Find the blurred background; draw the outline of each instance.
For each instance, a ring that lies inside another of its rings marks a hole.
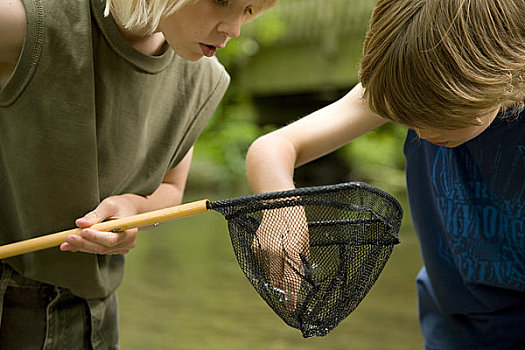
[[[325,337],[304,339],[299,331],[288,326],[268,307],[246,279],[236,261],[229,239],[226,220],[218,214],[207,213],[161,225],[157,230],[140,232],[138,246],[128,255],[126,276],[119,293],[122,349],[227,349],[231,350],[326,349],[420,349],[423,343],[418,327],[415,277],[421,265],[418,244],[410,221],[405,192],[403,145],[406,129],[388,123],[378,130],[363,136],[336,152],[298,169],[295,178],[297,186],[311,186],[351,181],[364,181],[392,194],[402,203],[405,214],[400,236],[401,244],[397,246],[378,281],[358,308]],[[350,90],[358,81],[358,66],[369,19],[375,0],[282,0],[277,6],[245,26],[241,37],[233,40],[217,56],[231,75],[232,82],[225,98],[197,142],[184,202],[202,199],[219,200],[250,194],[245,177],[245,154],[250,144],[259,136],[291,122],[337,100]]]

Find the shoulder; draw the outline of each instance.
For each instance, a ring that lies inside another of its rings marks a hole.
[[[25,9],[22,0],[0,0],[0,64],[8,64],[12,65],[16,64],[21,52],[25,35],[26,18]]]
[[[215,58],[210,58],[204,57],[204,59],[201,59],[203,66],[207,67],[208,72],[207,76],[210,78],[204,78],[209,80],[210,97],[212,100],[214,95],[217,100],[221,100],[229,85],[230,81],[230,77],[223,65]]]
[[[217,58],[213,57],[212,58],[204,57],[199,60],[200,61],[190,63],[192,67],[191,69],[195,72],[196,76],[211,80],[211,81],[215,82],[227,80],[229,83],[229,76],[226,70],[223,65],[219,62]]]
[[[180,63],[176,65],[178,71],[181,67],[183,71],[183,83],[186,89],[192,90],[194,94],[197,94],[205,98],[211,94],[214,94],[218,92],[224,93],[230,82],[230,77],[223,65],[215,58],[204,57],[197,61],[187,61],[177,56],[176,59]]]

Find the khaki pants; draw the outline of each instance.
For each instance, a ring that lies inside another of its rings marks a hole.
[[[74,295],[67,289],[42,283],[24,278],[11,269],[8,265],[2,263],[2,276],[0,280],[0,349],[29,349],[61,350],[108,349],[119,349],[118,340],[118,329],[117,302],[115,293],[105,299],[86,300]]]

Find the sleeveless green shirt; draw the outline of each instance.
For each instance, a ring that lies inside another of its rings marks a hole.
[[[106,197],[122,193],[151,194],[161,182],[165,173],[181,160],[193,144],[220,101],[229,83],[228,75],[216,59],[204,58],[196,62],[188,62],[177,56],[171,48],[159,57],[146,56],[131,48],[120,33],[112,18],[103,16],[104,0],[24,0],[27,15],[26,36],[21,56],[11,79],[0,93],[0,245],[74,227],[75,220],[94,208]],[[107,296],[117,288],[123,278],[124,256],[110,256],[80,253],[61,252],[57,247],[4,260],[25,277],[71,289],[73,293],[85,298],[99,298]]]

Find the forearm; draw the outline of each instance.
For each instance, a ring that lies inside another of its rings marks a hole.
[[[66,238],[66,242],[61,245],[61,249],[65,251],[78,251],[102,254],[125,254],[136,245],[137,235],[137,229],[131,229],[120,232],[102,232],[89,228],[95,224],[107,220],[120,218],[177,205],[181,203],[187,177],[192,157],[191,149],[179,164],[165,174],[163,181],[154,193],[145,197],[130,193],[108,197],[101,202],[93,211],[76,220],[77,226],[83,229],[80,236],[76,235],[71,235]]]
[[[256,140],[249,149],[246,162],[248,182],[254,193],[280,191],[294,188],[293,179],[294,168],[332,152],[359,136],[385,123],[386,120],[371,112],[365,100],[362,99],[362,88],[359,84],[341,99],[285,127],[275,131]]]
[[[100,215],[106,215],[110,213],[118,217],[123,217],[152,211],[172,206],[179,205],[182,201],[185,186],[192,158],[192,148],[176,167],[166,172],[162,182],[159,186],[151,195],[145,196],[129,193],[108,197],[101,203],[95,211],[96,212],[102,208],[104,209]],[[90,221],[89,224],[95,223]]]
[[[152,211],[172,206],[179,205],[182,201],[184,189],[172,184],[166,183],[161,183],[154,193],[148,196],[143,196],[129,193],[117,196],[125,200],[129,203],[129,206],[134,208],[133,212],[136,214]]]
[[[142,213],[160,209],[181,204],[189,170],[191,164],[193,149],[192,148],[176,167],[166,173],[163,181],[155,191],[155,192],[148,196],[140,196],[132,194],[125,194],[124,196],[133,203],[137,213]]]

